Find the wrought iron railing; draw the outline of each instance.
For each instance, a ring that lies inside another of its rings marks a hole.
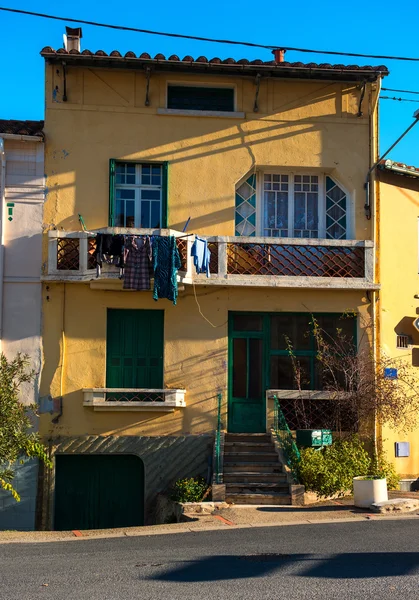
[[[291,471],[295,481],[298,482],[298,477],[297,466],[301,456],[290,429],[283,413],[278,399],[276,395],[273,396],[274,404],[274,422],[273,429],[281,448],[287,465]]]
[[[318,245],[271,243],[246,243],[236,242],[227,244],[227,256],[228,274],[235,275],[292,276],[354,278],[363,278],[365,271],[364,247],[324,246],[319,239]]]
[[[215,450],[214,457],[215,461],[214,468],[214,480],[216,484],[222,483],[222,477],[221,454],[221,426],[222,428],[221,419],[222,397],[221,392],[217,396],[217,427],[215,435]]]

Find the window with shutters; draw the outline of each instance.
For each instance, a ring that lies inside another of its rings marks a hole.
[[[236,187],[235,235],[292,238],[321,238],[342,240],[349,238],[349,201],[347,193],[335,179],[328,175],[316,173],[316,174],[282,172],[274,171],[254,174],[243,181]]]

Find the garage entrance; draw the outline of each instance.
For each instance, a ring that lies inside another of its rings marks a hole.
[[[61,530],[115,528],[120,527],[144,525],[144,463],[139,457],[131,455],[64,455],[56,454],[54,530]]]

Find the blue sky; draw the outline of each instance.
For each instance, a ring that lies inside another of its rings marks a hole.
[[[248,41],[264,44],[389,55],[419,56],[417,17],[417,0],[405,0],[400,11],[393,0],[382,0],[378,3],[340,5],[329,0],[268,3],[263,5],[247,0],[236,1],[214,0],[210,3],[190,3],[161,0],[157,3],[148,2],[124,4],[107,0],[91,3],[79,0],[61,4],[47,0],[0,0],[0,6],[121,25],[201,36]],[[44,62],[38,52],[47,44],[56,49],[62,46],[62,34],[67,23],[8,13],[0,11],[1,42],[3,59],[0,64],[1,89],[0,100],[0,118],[27,119],[42,119],[44,100]],[[94,50],[102,49],[109,52],[116,48],[123,53],[131,49],[138,54],[142,52],[200,56],[198,55],[271,60],[271,53],[267,50],[116,31],[84,25],[82,47]],[[419,91],[419,63],[338,57],[288,52],[286,57],[288,61],[331,62],[353,64],[386,64],[392,73],[384,80],[384,87]],[[411,122],[414,110],[419,109],[419,103],[382,100],[380,104],[381,129],[380,134],[381,152],[385,151]],[[419,166],[419,123],[390,155],[392,159]],[[382,92],[387,95],[419,100],[419,96]]]

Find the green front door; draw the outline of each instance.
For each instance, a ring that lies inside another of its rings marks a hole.
[[[107,322],[107,353],[106,376],[106,388],[138,388],[159,389],[163,388],[164,311],[158,310],[138,310],[108,309]]]
[[[95,529],[136,526],[144,524],[144,465],[139,457],[131,455],[56,455],[54,530]]]
[[[229,374],[228,423],[228,431],[236,433],[257,433],[266,431],[264,352],[263,316],[256,314],[237,313],[229,315]]]

